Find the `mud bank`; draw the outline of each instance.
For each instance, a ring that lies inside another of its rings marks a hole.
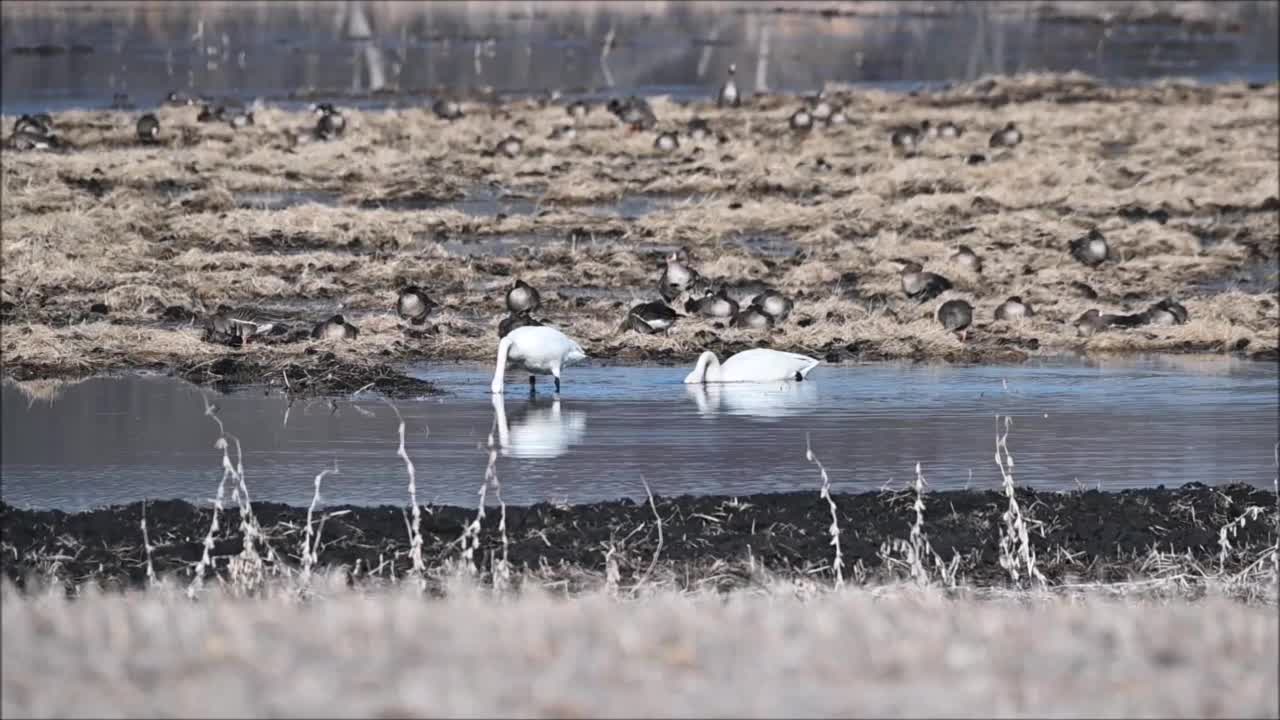
[[[656,573],[682,586],[749,584],[752,568],[783,574],[832,576],[831,508],[813,492],[726,497],[658,497],[653,504],[623,501],[573,506],[538,505],[505,508],[506,544],[499,529],[500,507],[488,506],[470,557],[484,577],[505,553],[512,569],[572,580],[617,570],[623,582]],[[1276,494],[1244,485],[1211,487],[1193,483],[1177,489],[1158,488],[1115,492],[1015,492],[1039,570],[1051,584],[1072,580],[1109,582],[1168,572],[1241,572],[1268,556],[1277,539]],[[30,577],[128,586],[146,583],[146,557],[140,525],[144,508],[136,503],[74,514],[0,506],[0,539],[6,576],[20,583]],[[926,572],[937,572],[937,562],[956,563],[956,580],[979,586],[1002,586],[1011,580],[1001,561],[1000,541],[1010,500],[998,492],[943,491],[926,493],[917,547],[924,547]],[[316,510],[311,527],[320,527],[319,567],[341,567],[357,578],[404,577],[412,568],[406,507],[344,507]],[[846,578],[892,578],[906,572],[905,548],[913,543],[914,492],[834,495]],[[253,548],[275,570],[298,567],[307,526],[307,509],[255,502],[252,524],[229,502],[210,549],[219,575],[227,574],[227,561],[243,552],[246,524],[261,535]],[[186,581],[200,559],[214,509],[176,501],[152,501],[144,507],[154,571]],[[428,574],[442,573],[464,557],[464,529],[476,519],[476,508],[426,507],[421,515],[422,553]]]

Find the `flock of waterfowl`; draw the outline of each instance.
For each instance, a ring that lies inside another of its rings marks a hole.
[[[747,329],[770,329],[786,321],[795,301],[763,282],[706,277],[691,264],[687,249],[670,252],[656,284],[657,298],[636,303],[628,309],[617,331],[647,334],[666,333],[678,322],[699,318]],[[509,363],[535,374],[554,375],[558,390],[561,367],[586,357],[580,346],[535,316],[542,303],[539,290],[518,279],[505,293],[507,315],[499,323],[498,371],[492,384],[495,391],[502,389],[502,367]],[[704,353],[691,377],[706,381],[802,379],[819,361],[804,356],[757,350],[738,354],[721,365],[711,353]],[[1114,327],[1184,324],[1189,318],[1185,307],[1168,297],[1140,313],[1116,316],[1091,309],[1073,321],[1079,335],[1086,336]],[[239,344],[253,337],[279,333],[278,324],[221,305],[206,321],[206,340]],[[915,125],[892,127],[888,138],[892,149],[907,155],[915,154],[925,142],[959,138],[966,129],[950,121],[934,124],[927,120]],[[922,304],[954,287],[946,276],[926,271],[919,260],[900,257],[901,289],[906,297]],[[23,115],[16,124],[8,145],[21,150],[64,148],[49,114]],[[254,124],[254,113],[239,104],[202,102],[175,91],[166,98],[169,105],[199,105],[198,122],[221,122],[238,129]],[[848,123],[844,110],[819,92],[789,116],[789,129],[802,134],[816,126]],[[630,131],[657,131],[658,118],[644,97],[611,98],[605,106]],[[311,130],[291,134],[294,143],[343,137],[348,125],[340,109],[327,102],[311,106],[317,119]],[[422,287],[402,287],[396,302],[397,315],[411,325],[423,325],[439,306]],[[1070,242],[1066,250],[1074,260],[1093,268],[1113,257],[1103,233],[1096,229]],[[963,299],[952,299],[936,310],[936,322],[963,340],[973,320],[974,307]],[[348,340],[358,337],[358,330],[339,313],[315,325],[310,334],[315,339]],[[554,127],[550,138],[573,138],[576,124],[593,110],[587,101],[577,100],[563,105],[571,123]],[[1034,316],[1033,308],[1019,296],[1010,296],[994,310],[995,320],[1014,321]],[[161,141],[162,129],[157,115],[148,112],[136,120],[137,141],[151,145]],[[1010,121],[989,135],[990,148],[1013,148],[1024,142],[1023,133]],[[729,76],[715,97],[719,107],[741,107],[742,99],[734,78],[736,68],[730,65]],[[705,119],[694,117],[683,132],[691,141],[725,140]],[[984,270],[982,257],[962,244],[948,260],[978,275]],[[430,108],[437,117],[451,121],[465,117],[460,102],[441,97]],[[524,148],[520,138],[509,134],[492,147],[492,156],[518,157]],[[656,133],[653,146],[662,152],[679,148],[681,133],[665,130]],[[1098,297],[1090,286],[1076,282],[1072,287],[1083,298]]]

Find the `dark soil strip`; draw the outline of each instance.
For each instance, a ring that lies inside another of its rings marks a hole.
[[[230,355],[215,360],[180,368],[175,372],[178,376],[197,384],[207,384],[220,391],[228,391],[247,386],[265,386],[268,390],[277,389],[292,397],[302,397],[344,395],[363,390],[370,390],[389,397],[417,397],[440,392],[428,381],[411,377],[386,364],[362,361],[346,362],[340,360],[331,352],[308,352],[292,359],[271,364]]]
[[[1026,517],[1041,571],[1050,580],[1114,581],[1152,574],[1153,552],[1191,568],[1219,570],[1221,528],[1235,521],[1224,571],[1240,571],[1276,542],[1277,504],[1274,492],[1244,485],[1209,487],[1193,482],[1181,488],[1059,493],[1018,490],[1016,497]],[[828,577],[833,551],[828,533],[830,509],[815,491],[739,497],[691,496],[655,499],[665,538],[658,561],[660,572],[691,585],[716,575],[716,585],[742,584],[746,578],[732,576],[747,560],[777,573],[793,573],[821,569]],[[0,540],[6,576],[22,585],[27,578],[58,578],[69,585],[90,580],[109,586],[140,585],[146,581],[141,502],[80,513],[18,509],[0,502]],[[506,508],[509,557],[514,569],[571,576],[604,571],[611,546],[624,582],[644,576],[659,540],[652,506],[624,500],[559,508],[548,504]],[[1010,581],[999,561],[1000,532],[1009,500],[998,492],[949,491],[926,493],[923,532],[945,562],[959,555],[960,579],[978,586],[1000,586]],[[324,522],[320,566],[341,566],[364,575],[404,577],[412,568],[404,507],[328,507],[325,512],[349,511]],[[847,575],[883,575],[882,544],[909,538],[914,515],[912,492],[835,495]],[[213,509],[178,501],[148,502],[146,516],[156,572],[186,582],[200,557]],[[461,556],[460,537],[477,512],[474,508],[432,507],[422,515],[423,551],[429,571],[438,571]],[[257,548],[264,558],[273,550],[276,560],[296,568],[307,520],[306,509],[259,502],[252,507],[269,546]],[[229,503],[212,547],[220,575],[243,546],[238,510]],[[474,559],[483,575],[502,552],[497,507],[488,508]]]

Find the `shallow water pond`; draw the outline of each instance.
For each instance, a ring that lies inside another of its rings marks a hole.
[[[1277,365],[1220,358],[1176,357],[1087,363],[1062,360],[1003,366],[967,367],[888,364],[818,368],[809,382],[773,385],[686,387],[686,367],[583,366],[566,371],[563,397],[554,401],[548,384],[530,401],[526,379],[512,372],[502,402],[487,393],[491,368],[475,364],[432,364],[413,373],[436,380],[446,395],[399,403],[422,503],[474,504],[486,471],[490,431],[499,450],[496,468],[506,502],[589,501],[644,496],[642,476],[657,494],[729,494],[819,488],[819,472],[805,461],[806,437],[841,492],[905,486],[919,462],[930,488],[998,488],[1001,479],[993,460],[997,415],[1012,416],[1008,441],[1018,482],[1041,488],[1120,488],[1161,484],[1245,482],[1270,488],[1275,478]],[[65,388],[53,399],[27,395],[11,382],[3,386],[3,499],[14,504],[72,509],[149,498],[211,499],[221,474],[215,422],[203,415],[202,389],[167,377],[94,378]],[[402,503],[407,499],[405,466],[397,456],[397,422],[391,408],[377,399],[295,401],[251,389],[212,397],[229,432],[240,438],[252,498],[303,504],[310,502],[315,474],[336,464],[340,471],[323,479],[323,503]]]
[[[397,211],[432,210],[455,210],[474,217],[513,216],[527,216],[554,211],[596,217],[616,217],[631,219],[676,206],[700,202],[706,197],[699,194],[680,196],[665,194],[625,194],[599,202],[574,204],[544,203],[531,194],[510,194],[483,187],[473,187],[465,190],[465,197],[457,200],[409,199],[371,200],[362,203],[362,207]],[[232,194],[237,206],[245,209],[280,210],[312,204],[333,207],[343,206],[342,193],[322,190],[285,190],[281,191],[239,191]]]

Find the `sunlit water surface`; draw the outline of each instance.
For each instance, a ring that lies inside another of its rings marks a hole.
[[[512,373],[501,403],[487,393],[491,368],[473,364],[436,364],[413,371],[445,389],[445,396],[398,401],[421,502],[474,504],[485,474],[490,432],[499,451],[496,469],[506,502],[592,501],[644,496],[642,477],[657,494],[745,494],[765,491],[818,490],[819,472],[805,460],[806,438],[841,492],[904,486],[919,462],[930,488],[997,488],[1001,479],[993,457],[998,415],[1012,417],[1008,442],[1017,481],[1038,488],[1060,489],[1242,482],[1272,487],[1277,436],[1277,365],[1230,359],[1175,357],[1090,363],[1050,360],[1018,366],[965,367],[899,364],[819,367],[808,382],[750,386],[685,387],[686,367],[579,367],[567,369],[562,397],[555,402],[546,383],[531,402],[526,379]],[[203,414],[202,389],[167,377],[94,378],[66,388],[53,400],[30,397],[10,382],[3,387],[3,499],[9,503],[72,509],[151,498],[212,498],[222,471],[216,424]],[[322,482],[322,502],[329,504],[405,503],[406,466],[397,455],[397,419],[389,406],[376,399],[295,401],[251,389],[212,397],[228,432],[239,438],[251,497],[302,505],[311,501],[316,473],[338,465]]]

